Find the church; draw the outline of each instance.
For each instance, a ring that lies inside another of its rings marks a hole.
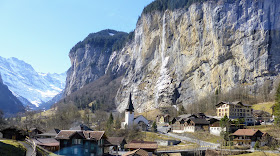
[[[128,105],[125,111],[125,120],[126,121],[122,122],[121,126],[123,129],[127,127],[128,127],[128,128],[133,126],[134,125],[138,125],[141,130],[145,131],[147,130],[149,125],[149,121],[143,116],[142,115],[135,117],[134,116],[134,108],[131,97],[131,94],[130,94],[128,102]]]

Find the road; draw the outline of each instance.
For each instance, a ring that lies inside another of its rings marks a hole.
[[[34,154],[33,154],[33,151],[34,151],[33,149],[32,146],[25,142],[24,141],[20,141],[20,143],[27,149],[26,156],[33,156]],[[32,154],[33,154],[33,155]],[[36,155],[36,154],[35,155]]]
[[[200,140],[189,137],[185,135],[186,136],[182,136],[175,133],[166,133],[169,128],[170,127],[165,127],[159,126],[158,128],[158,132],[164,135],[172,137],[178,139],[189,142],[195,143],[201,146],[200,147],[200,148],[205,149],[215,149],[220,145],[218,144],[213,143]]]

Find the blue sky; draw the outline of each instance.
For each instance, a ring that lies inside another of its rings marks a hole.
[[[154,0],[0,0],[0,56],[7,58],[11,57],[15,57],[32,65],[36,71],[40,72],[61,73],[66,71],[70,66],[70,60],[68,56],[69,51],[77,42],[82,40],[90,33],[99,31],[105,29],[114,29],[120,31],[130,32],[135,28],[137,20],[145,6],[152,2]]]

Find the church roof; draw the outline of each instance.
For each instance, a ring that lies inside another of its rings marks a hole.
[[[128,105],[126,109],[128,111],[134,111],[134,109],[133,104],[131,98],[131,92],[130,94],[128,102]]]

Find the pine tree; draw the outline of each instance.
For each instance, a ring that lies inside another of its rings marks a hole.
[[[119,116],[118,115],[115,121],[114,126],[116,129],[120,129],[121,127],[121,121]]]
[[[178,113],[178,115],[186,114],[184,113],[186,112],[185,109],[183,105],[180,105]]]
[[[154,121],[152,126],[152,130],[153,132],[157,132],[157,126],[155,121]]]
[[[107,126],[110,126],[111,128],[112,124],[113,126],[114,120],[112,113],[110,113],[110,115],[107,121]]]

